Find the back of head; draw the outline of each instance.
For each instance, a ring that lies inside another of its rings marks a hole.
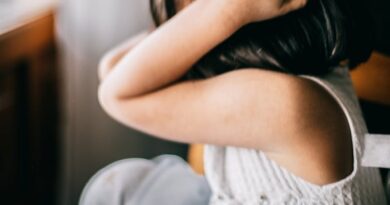
[[[350,69],[367,60],[372,51],[372,31],[370,27],[371,19],[364,7],[363,0],[309,0],[305,8],[275,19],[249,24],[243,27],[229,38],[208,53],[194,65],[185,77],[189,79],[196,79],[209,77],[240,68],[261,68],[293,74],[320,75],[326,74],[342,63],[348,64]],[[157,26],[163,23],[177,13],[179,3],[186,0],[151,0],[152,13]]]

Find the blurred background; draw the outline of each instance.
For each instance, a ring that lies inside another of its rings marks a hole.
[[[35,204],[44,205],[49,204],[70,205],[77,204],[80,193],[87,180],[99,169],[116,160],[133,157],[151,158],[164,153],[175,154],[186,159],[188,146],[154,139],[120,125],[109,118],[98,105],[96,93],[98,85],[97,68],[99,60],[105,52],[122,41],[144,30],[150,29],[153,25],[147,0],[0,0],[0,191],[2,204]],[[353,80],[360,99],[369,128],[372,133],[390,133],[390,16],[387,11],[390,6],[390,0],[374,0],[369,2],[371,7],[367,12],[374,13],[376,38],[376,51],[368,63],[352,72]]]

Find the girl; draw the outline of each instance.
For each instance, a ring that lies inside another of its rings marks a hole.
[[[361,3],[354,1],[350,3],[345,0],[183,0],[151,0],[155,21],[160,27],[132,49],[133,41],[104,59],[101,68],[100,75],[102,82],[99,88],[99,101],[106,112],[119,122],[157,137],[180,142],[207,144],[204,157],[206,176],[212,190],[211,204],[344,204],[385,205],[385,200],[378,170],[371,168],[363,168],[360,164],[363,136],[367,132],[348,73],[348,67],[352,68],[367,59],[371,51],[368,34],[360,26],[365,20]]]

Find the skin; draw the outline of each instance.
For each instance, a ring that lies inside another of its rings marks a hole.
[[[130,40],[108,54],[102,60],[99,73],[102,81],[98,93],[100,102],[104,110],[113,118],[125,125],[163,139],[187,143],[195,143],[242,147],[260,150],[273,160],[294,174],[312,183],[320,186],[340,180],[351,173],[353,166],[353,158],[350,132],[343,112],[337,103],[323,88],[308,80],[287,74],[252,68],[247,68],[230,72],[205,80],[176,82],[189,68],[211,49],[226,39],[244,25],[256,21],[262,21],[280,16],[305,6],[306,0],[292,0],[282,5],[279,0],[197,0],[155,31],[136,40]]]

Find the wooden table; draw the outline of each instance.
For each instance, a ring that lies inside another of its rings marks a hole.
[[[56,184],[58,136],[58,73],[55,50],[54,25],[54,13],[56,1],[50,0],[10,0],[0,2],[0,140],[0,191],[4,204],[53,204],[54,200]]]

